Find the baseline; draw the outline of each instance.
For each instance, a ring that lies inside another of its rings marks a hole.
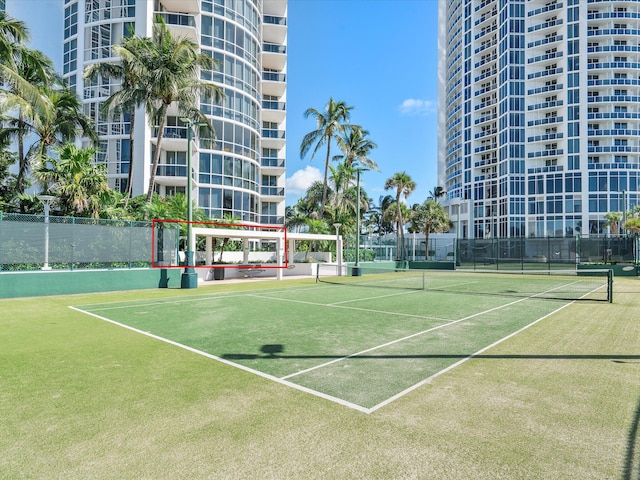
[[[422,331],[366,349],[359,352],[338,358],[294,373],[280,378],[287,379],[319,369],[352,358],[392,345],[441,329],[445,328],[476,317],[495,311],[502,309],[529,299],[530,298],[524,298],[480,312],[430,328]]]
[[[222,363],[229,366],[234,367],[280,384],[333,402],[364,413],[370,413],[367,408],[361,406],[347,401],[285,380],[280,378],[230,361],[220,357],[168,339],[130,326],[73,306],[67,307],[80,313],[88,315],[100,320],[110,323],[134,332],[188,351]]]

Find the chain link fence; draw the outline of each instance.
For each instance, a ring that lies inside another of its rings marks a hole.
[[[561,269],[574,268],[578,264],[592,263],[596,264],[639,263],[640,243],[637,236],[623,235],[618,236],[604,235],[584,237],[552,237],[532,238],[528,237],[475,239],[456,239],[454,235],[448,234],[430,236],[427,249],[424,235],[405,234],[406,259],[412,261],[455,261],[459,268],[488,269]],[[360,261],[391,261],[399,259],[396,234],[383,236],[371,235],[360,235]],[[355,261],[355,234],[346,237],[345,260],[351,262]]]
[[[82,218],[4,213],[0,213],[0,271],[29,271],[45,269],[106,269],[150,267],[152,254],[152,235],[150,222]]]
[[[156,248],[152,249],[152,222],[0,213],[0,271],[29,271],[45,269],[106,269],[150,267],[153,254],[158,265],[176,256],[179,233],[178,229],[165,229],[155,235]],[[606,264],[627,263],[640,264],[640,243],[637,236],[611,236],[523,238],[457,239],[451,234],[431,235],[427,246],[423,234],[405,234],[406,259],[412,261],[455,262],[459,268],[486,269],[567,269],[583,263]],[[384,235],[360,235],[360,261],[395,261],[398,257],[396,234]],[[345,237],[344,261],[354,262],[356,254],[356,235],[349,235]]]

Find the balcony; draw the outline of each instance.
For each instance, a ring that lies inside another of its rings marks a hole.
[[[547,134],[528,137],[527,138],[527,142],[531,143],[534,142],[544,141],[555,140],[564,138],[564,134],[562,133],[555,133],[551,134]]]
[[[538,24],[528,27],[527,31],[529,34],[535,32],[545,30],[551,28],[557,28],[563,24],[563,19],[555,19]]]
[[[160,12],[156,12],[156,15],[162,18],[172,35],[178,38],[186,38],[195,43],[199,43],[199,38],[195,19],[194,15],[177,13]]]
[[[196,14],[200,14],[200,0],[160,0],[160,4],[164,7],[164,10],[171,12],[176,12]]]
[[[264,171],[264,169],[273,169],[280,170],[286,167],[286,162],[284,158],[278,158],[262,157],[260,160],[260,165]]]
[[[281,72],[275,71],[262,71],[262,95],[269,95],[277,97],[282,97],[286,90],[286,74]]]
[[[550,85],[545,85],[545,86],[533,89],[527,91],[527,95],[534,95],[536,94],[550,92],[562,90],[564,89],[564,85],[562,84],[552,84]]]
[[[496,143],[487,143],[489,144],[482,145],[474,149],[474,152],[477,153],[485,152],[487,151],[494,150],[498,147]]]
[[[278,150],[284,148],[285,144],[285,131],[276,129],[261,129],[261,142],[263,148],[272,148]]]
[[[528,111],[532,111],[551,108],[556,108],[563,105],[563,101],[561,100],[555,100],[557,101],[553,101],[545,102],[526,106]]]
[[[287,28],[286,17],[271,15],[265,15],[263,23],[263,39],[268,42],[279,44],[283,44],[286,42],[287,32]]]
[[[283,216],[273,215],[261,215],[260,218],[260,222],[264,225],[283,225],[284,223],[284,218]]]
[[[530,152],[526,155],[528,159],[548,157],[556,157],[561,156],[565,153],[563,149],[552,149],[548,150],[545,150]]]
[[[563,7],[563,3],[557,3],[553,4],[547,5],[545,7],[536,9],[529,12],[528,12],[527,16],[530,17],[543,14],[546,14],[557,9],[559,9]]]
[[[186,177],[187,167],[183,165],[158,165],[157,176],[164,177]]]
[[[165,150],[176,151],[187,151],[187,127],[170,126],[164,128],[161,148]],[[153,131],[152,142],[157,146],[158,129],[156,126]]]
[[[282,71],[285,69],[287,56],[287,49],[285,45],[264,42],[263,45],[262,55],[263,53],[263,67],[278,71]]]
[[[267,122],[271,122],[280,123],[284,121],[286,117],[286,103],[277,101],[262,101],[262,121]]]
[[[285,111],[286,109],[286,104],[285,102],[273,101],[263,101],[262,104],[262,108],[264,109],[281,111]]]
[[[284,197],[285,193],[285,191],[284,187],[270,186],[261,186],[260,190],[260,194],[264,197]]]

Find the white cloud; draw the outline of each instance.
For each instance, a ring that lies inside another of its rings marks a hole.
[[[411,99],[405,99],[402,103],[398,108],[398,109],[402,115],[415,116],[426,115],[436,111],[436,107],[435,103],[429,100],[425,100],[417,99],[409,98]]]
[[[293,173],[290,177],[286,178],[286,184],[287,194],[292,194],[297,195],[304,194],[309,187],[316,181],[322,181],[323,179],[322,175],[319,169],[316,168],[309,165],[304,168]]]

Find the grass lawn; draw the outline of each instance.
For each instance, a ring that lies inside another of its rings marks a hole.
[[[178,296],[190,297],[219,292],[250,293],[255,289],[314,286],[307,280],[213,285],[191,290],[160,290],[0,300],[0,463],[0,479],[164,479],[187,478],[238,479],[640,479],[640,459],[640,280],[622,277],[615,280],[614,303],[577,301],[370,414],[356,410],[68,308],[128,301],[154,303]],[[176,311],[175,321],[193,321]],[[479,297],[469,296],[467,302],[480,302]],[[511,309],[509,316],[525,315]]]

